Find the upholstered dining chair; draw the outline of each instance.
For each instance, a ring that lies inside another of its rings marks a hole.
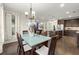
[[[47,31],[43,31],[42,30],[41,35],[47,36]]]
[[[53,36],[50,41],[49,47],[44,46],[44,45],[40,48],[35,51],[38,55],[54,55],[55,53],[56,43],[58,39],[58,35],[54,36]]]
[[[19,43],[18,47],[17,52],[18,50],[18,54],[22,54],[25,55],[25,53],[26,53],[32,49],[28,44],[26,44],[24,45],[22,41],[21,35],[18,33],[17,33],[18,45]]]

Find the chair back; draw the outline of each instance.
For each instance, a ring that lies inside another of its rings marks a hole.
[[[58,35],[54,36],[52,36],[52,39],[51,37],[49,48],[48,55],[54,55],[55,53],[56,44],[58,39]]]
[[[55,31],[49,31],[49,36],[51,37],[56,35]]]
[[[19,44],[21,45],[19,45],[22,53],[24,54],[24,50],[22,41],[22,37],[20,35]]]
[[[29,31],[27,30],[25,30],[24,29],[23,34],[25,34]]]
[[[47,36],[47,31],[43,31],[42,30],[41,35]]]
[[[19,45],[19,40],[21,35],[18,33],[17,32],[17,37],[18,43]]]
[[[21,52],[24,52],[23,43],[22,42],[22,38],[20,34],[18,32],[17,35],[18,42]]]

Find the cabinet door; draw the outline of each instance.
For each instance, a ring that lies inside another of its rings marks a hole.
[[[58,24],[63,24],[64,26],[64,20],[58,20]]]
[[[16,40],[16,36],[15,31],[16,33],[16,27],[18,27],[14,25],[16,25],[16,20],[17,20],[15,16],[15,15],[10,14],[6,14],[5,27],[5,29],[6,33],[5,31],[6,37],[5,42],[7,43],[14,42]]]
[[[72,20],[65,20],[65,27],[71,27],[72,26],[71,21]]]

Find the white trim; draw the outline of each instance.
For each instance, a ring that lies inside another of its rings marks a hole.
[[[7,38],[5,38],[4,43],[5,44],[13,42],[16,42],[18,40],[16,38],[17,26],[18,14],[14,12],[8,11],[6,9],[5,14],[8,15],[8,14],[11,15],[11,14],[15,15],[15,20],[16,18],[15,23],[16,21],[15,26],[15,31],[16,31],[14,36],[11,36],[11,35]],[[5,32],[6,36],[5,37],[8,35],[6,31]],[[6,24],[5,27],[6,28]],[[9,25],[9,24],[8,23],[8,25]],[[7,29],[5,29],[5,30],[6,30]]]
[[[5,44],[15,42],[18,40],[8,40],[3,43]]]

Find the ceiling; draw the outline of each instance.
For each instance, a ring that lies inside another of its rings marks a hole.
[[[60,6],[61,3],[32,3],[33,11],[35,11],[36,15],[36,18],[51,19],[52,18],[60,19],[67,18],[78,17],[79,15],[79,3],[64,3],[64,7],[62,9]],[[10,10],[22,13],[23,15],[26,11],[29,12],[30,8],[30,3],[4,3],[5,8],[6,10]],[[66,14],[67,11],[71,12],[68,14]],[[71,17],[69,17],[70,14]]]

